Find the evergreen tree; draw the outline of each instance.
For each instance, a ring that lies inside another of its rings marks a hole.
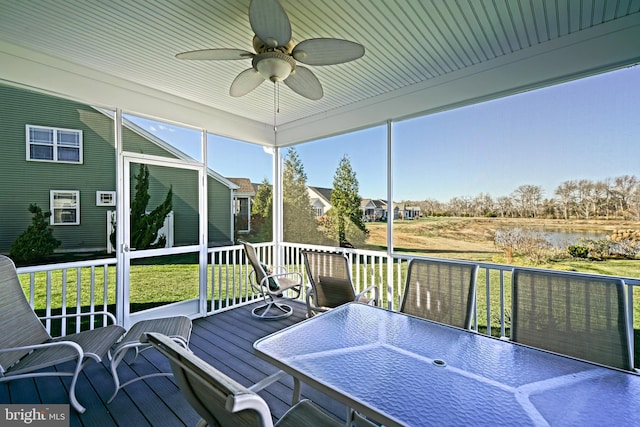
[[[33,214],[32,223],[13,243],[10,250],[10,257],[17,262],[32,262],[41,260],[45,257],[53,254],[54,250],[60,246],[61,242],[53,237],[53,229],[49,225],[47,219],[51,216],[51,212],[43,212],[41,208],[34,204],[30,204],[28,211]]]
[[[341,247],[353,247],[362,245],[368,235],[368,231],[364,223],[361,208],[361,198],[359,195],[359,185],[356,175],[351,166],[348,155],[344,155],[341,160],[334,176],[333,187],[331,198],[331,203],[332,207],[328,213],[330,218],[333,231]]]
[[[139,173],[133,177],[136,179],[135,192],[135,196],[131,203],[130,214],[131,225],[130,230],[131,234],[130,239],[132,249],[152,249],[165,247],[166,243],[166,236],[161,234],[158,238],[158,232],[164,224],[165,219],[172,209],[172,187],[170,187],[164,201],[149,213],[147,213],[147,206],[150,200],[149,190],[149,172],[148,167],[144,164],[140,164]],[[113,231],[109,237],[114,248],[116,246],[116,227],[115,220],[112,220]]]
[[[266,178],[265,178],[259,186],[253,201],[251,214],[252,230],[252,235],[256,237],[257,241],[271,241],[273,238],[272,230],[273,206],[273,196],[272,187]]]
[[[137,249],[146,249],[161,248],[166,245],[166,236],[162,235],[158,238],[158,232],[163,225],[166,217],[172,210],[172,188],[171,186],[164,201],[149,213],[146,212],[150,197],[148,190],[149,188],[149,172],[148,167],[144,164],[140,164],[139,174],[135,176],[136,182],[135,190],[136,192],[131,205],[131,247]],[[159,240],[154,244],[153,242]]]
[[[296,151],[293,147],[288,149],[287,155],[284,161],[283,174],[283,206],[284,224],[283,237],[285,241],[301,243],[308,243],[319,244],[321,240],[307,188],[307,177],[304,171],[304,167]]]

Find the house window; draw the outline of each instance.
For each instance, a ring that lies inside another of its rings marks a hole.
[[[315,217],[319,217],[323,216],[323,208],[321,207],[313,207],[314,213],[315,213]]]
[[[79,191],[51,190],[50,195],[51,224],[54,225],[80,225],[80,206]]]
[[[235,219],[236,223],[235,226],[237,231],[246,233],[250,231],[250,207],[249,198],[245,197],[238,197],[235,201]]]
[[[82,130],[67,129],[26,125],[27,160],[34,161],[45,161],[71,163],[82,163]]]
[[[116,206],[116,191],[96,191],[96,206]]]

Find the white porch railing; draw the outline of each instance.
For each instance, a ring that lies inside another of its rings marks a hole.
[[[60,314],[73,314],[81,312],[95,313],[112,309],[116,303],[115,258],[99,260],[18,268],[22,283],[32,306],[44,307],[43,315]],[[381,293],[382,306],[396,311],[402,298],[407,262],[414,256],[396,255],[389,257],[383,252],[320,246],[284,243],[279,254],[275,253],[273,243],[256,244],[259,258],[264,262],[273,265],[276,259],[306,277],[301,254],[303,250],[334,251],[345,253],[350,259],[353,269],[352,274],[357,293],[374,284],[378,285]],[[256,301],[260,297],[252,292],[249,280],[251,269],[240,245],[209,248],[210,259],[207,282],[207,315]],[[511,295],[510,290],[512,266],[488,263],[478,263],[480,267],[478,277],[474,329],[478,332],[501,337],[509,337]],[[640,278],[621,277],[628,286],[629,322],[634,325],[634,291],[640,284]],[[81,323],[76,320],[72,323],[62,323],[59,333],[64,334],[78,331]],[[97,315],[95,320],[101,324],[105,319]],[[46,328],[51,331],[51,321],[47,321]]]
[[[83,313],[114,312],[116,300],[115,264],[116,258],[109,258],[87,261],[74,262],[19,268],[17,270],[25,293],[32,307],[42,307],[42,297],[45,301],[42,316],[50,316],[54,314],[68,315]],[[81,331],[82,324],[79,316],[67,318],[58,322],[59,328],[52,328],[55,322],[48,318],[45,322],[45,327],[51,333],[55,330],[55,335],[65,335]],[[107,324],[107,316],[99,314],[95,316],[87,316],[89,320],[85,327],[92,329],[97,325]],[[40,303],[36,306],[36,299]]]

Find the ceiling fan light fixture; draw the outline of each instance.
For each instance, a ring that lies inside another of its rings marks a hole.
[[[295,69],[296,64],[294,59],[290,56],[276,51],[272,51],[259,54],[254,57],[252,63],[254,69],[265,79],[275,83],[285,80]]]

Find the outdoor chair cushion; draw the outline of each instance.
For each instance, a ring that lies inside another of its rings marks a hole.
[[[275,277],[268,277],[268,278],[269,288],[272,291],[276,291],[280,289],[280,287]],[[273,274],[273,270],[272,269],[269,265],[265,264],[261,264],[261,266],[266,274],[268,276],[272,275]]]
[[[338,306],[355,300],[355,294],[349,279],[339,278],[328,276],[319,276],[318,281],[319,282],[315,290],[318,304],[322,306],[334,308]]]

